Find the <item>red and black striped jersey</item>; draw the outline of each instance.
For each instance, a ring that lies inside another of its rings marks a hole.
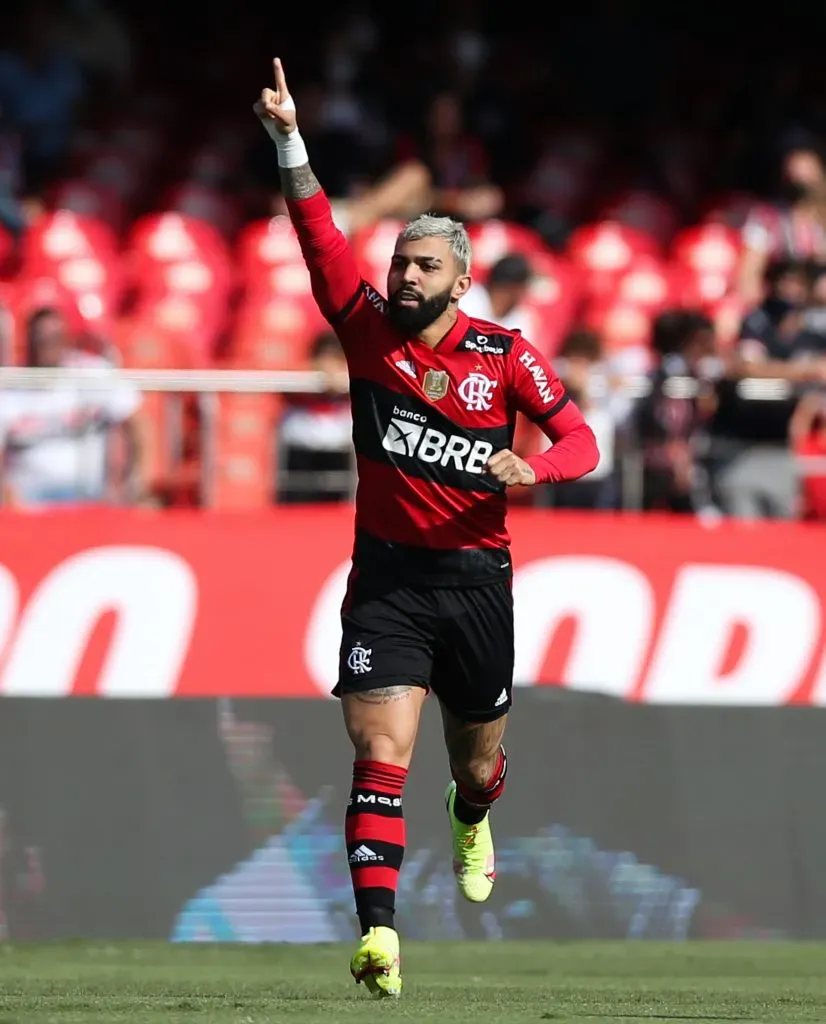
[[[386,315],[386,299],[361,277],[347,241],[333,223],[328,199],[322,191],[307,199],[288,203],[309,271],[316,300],[342,342],[349,369],[354,443],[357,459],[356,529],[386,542],[433,549],[502,548],[508,546],[505,487],[485,470],[492,453],[511,447],[517,410],[540,425],[555,444],[547,453],[529,459],[539,481],[573,479],[593,470],[598,460],[595,438],[545,358],[517,332],[458,313],[457,320],[435,349],[417,339],[402,337]]]

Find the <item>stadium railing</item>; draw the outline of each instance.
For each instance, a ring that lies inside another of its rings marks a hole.
[[[133,370],[113,367],[111,371],[78,368],[52,369],[0,366],[0,390],[46,390],[57,386],[96,392],[126,382],[141,391],[172,396],[196,395],[199,405],[204,436],[202,440],[203,466],[201,485],[202,503],[208,507],[212,490],[215,414],[217,397],[223,394],[288,395],[322,394],[325,389],[325,377],[321,373],[305,370],[286,371],[230,370],[215,369],[205,370]],[[627,442],[618,446],[617,459],[622,507],[629,510],[641,507],[642,460],[639,445]],[[794,386],[780,379],[746,378],[737,382],[736,391],[742,400],[787,401],[795,394]],[[700,382],[690,377],[673,376],[665,382],[664,390],[667,397],[688,398],[697,394]],[[627,377],[622,386],[630,398],[643,399],[650,391],[650,381],[646,376]],[[314,483],[322,490],[341,489],[341,471],[332,471],[326,474],[313,474]],[[301,473],[293,481],[283,469],[279,473],[282,484],[302,487]],[[277,437],[273,439],[274,458],[282,467]]]

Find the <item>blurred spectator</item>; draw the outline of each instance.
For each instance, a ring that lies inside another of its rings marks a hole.
[[[65,0],[55,24],[55,42],[77,62],[83,72],[90,90],[105,96],[110,103],[123,95],[132,82],[133,71],[132,36],[121,16],[107,0]]]
[[[691,311],[668,310],[654,320],[652,345],[657,365],[650,375],[650,393],[638,403],[633,413],[635,434],[642,448],[643,472],[642,505],[645,510],[661,510],[688,514],[708,511],[712,506],[707,476],[700,459],[703,429],[714,409],[713,380],[716,370],[714,324],[705,316]]]
[[[466,130],[462,100],[458,95],[445,91],[434,95],[427,110],[422,130],[401,136],[397,146],[396,159],[401,164],[417,162],[427,168],[429,176],[429,194],[420,213],[426,209],[470,221],[484,220],[498,215],[503,207],[504,198],[501,190],[490,179],[490,164],[482,142]]]
[[[25,219],[22,206],[19,199],[22,182],[22,172],[20,142],[18,135],[10,121],[1,100],[0,103],[0,227],[4,227],[16,236],[20,236],[25,226]]]
[[[743,320],[740,340],[730,358],[727,376],[717,385],[718,404],[711,424],[712,458],[717,493],[725,513],[744,518],[773,517],[790,518],[796,512],[796,485],[794,460],[788,445],[789,424],[803,385],[813,386],[826,381],[826,338],[818,321],[818,307],[808,306],[813,297],[822,302],[822,273],[818,271],[811,286],[807,264],[788,260],[776,263],[767,272],[766,299]],[[763,388],[755,391],[743,382],[751,378],[767,381]]]
[[[773,261],[793,259],[826,259],[826,170],[821,156],[814,145],[797,146],[787,153],[782,163],[781,178],[781,198],[773,205],[761,205],[750,214],[742,230],[743,251],[739,276],[740,291],[746,304],[757,304],[762,296],[761,285],[768,267]]]
[[[807,264],[794,261],[780,261],[769,268],[766,276],[765,299],[744,318],[740,332],[740,339],[733,357],[733,365],[737,375],[781,379],[792,381],[826,381],[826,336],[807,325],[807,308],[815,290],[820,302],[824,299],[824,284],[819,273],[815,278],[816,286],[811,288]],[[808,322],[814,325],[811,315]]]
[[[798,513],[804,520],[826,521],[826,396],[822,393],[808,393],[801,398],[791,418],[789,428],[789,439],[796,465]]]
[[[54,6],[46,0],[29,0],[22,7],[17,48],[0,50],[0,104],[7,113],[10,122],[19,133],[22,140],[25,195],[38,197],[54,179],[66,155],[77,120],[78,105],[84,94],[84,83],[78,65],[67,52],[55,43],[56,24]]]
[[[533,275],[529,261],[521,254],[510,254],[503,257],[492,266],[485,284],[475,282],[461,301],[461,307],[468,316],[502,325],[515,330],[519,330],[534,343],[534,313],[525,305]]]
[[[600,453],[600,462],[596,469],[584,479],[555,485],[548,490],[548,496],[554,507],[576,509],[616,507],[618,499],[615,466],[615,450],[617,430],[629,410],[627,402],[619,392],[617,386],[618,382],[610,376],[606,368],[602,343],[597,334],[586,330],[574,330],[564,339],[555,362],[557,370],[568,394],[578,405],[596,436]]]
[[[326,382],[325,392],[319,394],[291,395],[279,427],[280,454],[279,463],[280,484],[278,488],[280,499],[286,502],[337,501],[348,499],[351,491],[352,449],[351,435],[352,424],[348,394],[349,384],[346,361],[339,340],[332,331],[324,331],[315,338],[310,355],[310,369],[322,373]]]
[[[14,506],[36,506],[105,501],[110,495],[112,482],[109,473],[107,443],[112,427],[120,427],[125,433],[130,456],[129,467],[132,488],[139,493],[144,447],[141,443],[138,413],[141,403],[140,392],[120,381],[110,364],[95,356],[72,350],[63,315],[49,308],[36,311],[27,324],[27,366],[45,368],[85,368],[100,375],[100,390],[84,389],[58,384],[42,390],[11,390],[0,393],[0,478],[4,503]]]

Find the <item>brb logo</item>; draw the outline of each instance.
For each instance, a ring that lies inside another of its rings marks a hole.
[[[458,387],[459,396],[465,404],[468,411],[487,411],[491,409],[493,392],[498,382],[481,373],[473,372]]]
[[[456,470],[477,474],[483,473],[487,462],[493,452],[493,444],[479,439],[472,442],[467,438],[457,435],[449,435],[426,425],[427,416],[394,407],[394,413],[383,439],[382,446],[387,452],[416,459],[424,463],[438,464],[444,467],[453,466]]]

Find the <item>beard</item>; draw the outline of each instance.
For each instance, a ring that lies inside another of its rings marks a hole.
[[[404,285],[388,298],[388,317],[395,328],[404,335],[409,336],[418,334],[425,329],[444,313],[451,301],[451,288],[428,298],[425,298]],[[419,302],[415,305],[400,305],[401,295],[407,297],[415,294]]]

